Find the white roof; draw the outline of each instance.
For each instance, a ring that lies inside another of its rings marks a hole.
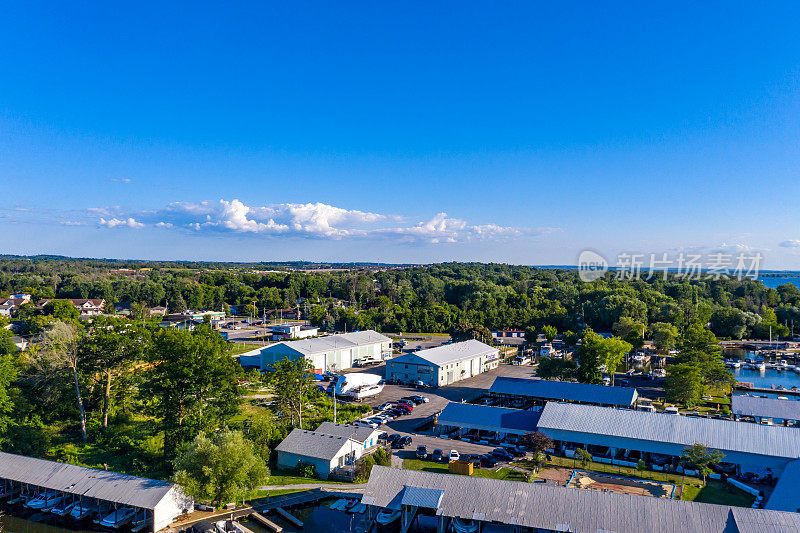
[[[259,351],[269,350],[279,345],[284,345],[306,356],[328,352],[334,350],[350,348],[360,346],[364,346],[378,343],[391,342],[391,339],[372,330],[371,330],[306,339],[279,342]]]
[[[439,366],[473,358],[490,353],[496,353],[497,349],[477,340],[472,339],[466,341],[449,344],[433,348],[421,350],[408,354],[396,357],[391,361],[396,362],[403,362],[404,358],[412,360],[416,357],[424,360],[434,365]]]

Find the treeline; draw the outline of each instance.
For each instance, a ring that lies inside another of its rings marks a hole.
[[[659,275],[647,280],[616,280],[611,272],[604,278],[591,283],[582,282],[574,270],[556,270],[498,264],[456,263],[382,271],[364,270],[312,272],[275,272],[253,273],[253,265],[182,266],[166,263],[139,264],[135,276],[120,276],[108,272],[122,266],[97,260],[35,260],[0,260],[0,295],[28,291],[38,298],[104,298],[111,307],[121,303],[140,303],[147,306],[168,305],[172,311],[199,309],[225,310],[238,305],[240,314],[260,315],[266,310],[300,307],[313,323],[329,330],[375,329],[381,331],[448,332],[459,322],[471,322],[493,330],[555,327],[560,331],[579,331],[587,325],[596,331],[609,332],[625,317],[648,328],[655,323],[672,325],[682,331],[693,322],[707,323],[717,336],[725,338],[788,336],[794,321],[800,322],[800,290],[790,283],[771,290],[755,280],[715,279],[688,280],[670,274],[666,280]]]

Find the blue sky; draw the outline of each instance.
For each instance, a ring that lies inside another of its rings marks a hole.
[[[0,29],[0,185],[0,252],[167,259],[431,262],[451,260],[500,261],[527,264],[572,264],[585,247],[613,256],[621,251],[760,250],[769,268],[800,268],[800,228],[796,206],[800,185],[800,6],[784,3],[758,7],[750,3],[512,3],[258,3],[223,6],[213,3],[103,3],[5,6]]]

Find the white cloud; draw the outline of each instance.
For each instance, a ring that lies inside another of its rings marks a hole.
[[[112,218],[108,220],[104,218],[100,218],[99,224],[106,227],[111,228],[122,226],[135,229],[143,228],[146,225],[137,221],[134,218],[130,217],[125,220],[121,220],[116,218]]]
[[[67,220],[69,221],[61,221],[60,224],[66,226],[82,226],[86,225],[82,222],[76,221],[71,221]]]
[[[795,248],[800,247],[800,239],[789,239],[791,240],[786,240],[779,243],[780,248],[781,247],[788,248]]]
[[[108,178],[108,181],[123,183],[130,183],[132,179],[128,178],[112,177],[113,178]]]
[[[286,203],[252,207],[237,199],[218,202],[174,202],[161,209],[136,212],[123,211],[119,207],[93,208],[89,213],[101,217],[100,225],[107,227],[126,225],[130,227],[142,227],[146,225],[167,229],[182,229],[196,232],[211,231],[270,236],[281,236],[335,240],[349,238],[393,239],[403,242],[451,243],[485,239],[499,239],[529,234],[545,234],[560,230],[556,228],[540,228],[536,230],[501,226],[493,223],[474,225],[460,219],[448,217],[446,213],[439,213],[427,220],[416,222],[405,222],[402,216],[346,209],[322,203]]]

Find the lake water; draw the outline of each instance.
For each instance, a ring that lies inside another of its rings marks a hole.
[[[800,277],[780,276],[782,277],[760,277],[756,279],[762,282],[766,287],[775,289],[780,285],[790,283],[800,287]]]
[[[776,387],[780,385],[786,388],[790,388],[794,386],[800,387],[800,376],[792,371],[785,371],[779,372],[774,369],[766,369],[762,372],[757,370],[740,368],[731,370],[738,381],[749,382],[760,388],[771,388],[774,384]]]

